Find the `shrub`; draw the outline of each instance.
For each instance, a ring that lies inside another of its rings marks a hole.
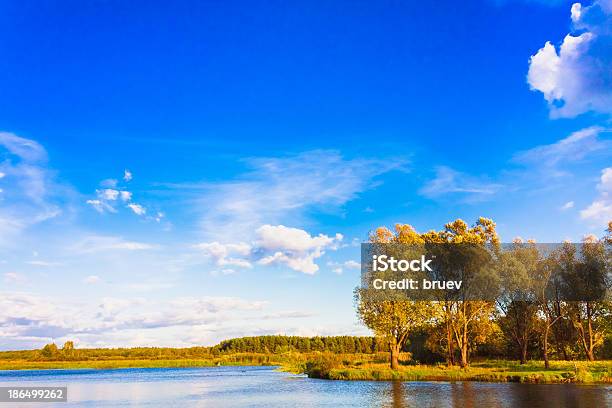
[[[306,361],[305,366],[305,372],[309,377],[314,378],[320,378],[329,379],[330,371],[341,366],[341,362],[338,357],[333,354],[329,353],[324,353],[310,360]]]

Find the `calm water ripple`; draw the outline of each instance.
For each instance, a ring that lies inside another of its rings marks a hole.
[[[39,385],[68,387],[68,403],[20,404],[0,404],[0,408],[4,406],[79,407],[303,407],[323,406],[338,407],[392,407],[397,408],[422,407],[527,407],[531,408],[546,407],[612,407],[612,386],[546,385],[537,385],[506,383],[444,382],[402,382],[334,381],[318,380],[275,371],[270,367],[207,367],[203,368],[171,368],[96,370],[48,370],[0,371],[0,386],[30,386]]]

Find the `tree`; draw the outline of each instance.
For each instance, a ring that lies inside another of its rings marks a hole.
[[[363,288],[356,288],[355,293],[355,298],[358,316],[362,322],[374,332],[376,336],[384,340],[389,346],[391,369],[397,369],[399,365],[399,355],[406,343],[410,334],[421,329],[431,323],[436,309],[431,302],[414,301],[401,299],[395,300],[386,300],[378,298],[373,292]],[[420,236],[412,227],[405,225],[396,225],[396,235],[385,228],[379,228],[370,236],[370,242],[382,244],[392,243],[411,244],[420,244],[424,242]]]
[[[502,289],[497,302],[502,315],[498,322],[505,336],[513,342],[516,347],[520,364],[526,364],[528,347],[533,341],[536,335],[539,321],[537,316],[538,310],[534,290],[534,280],[540,258],[539,252],[534,242],[523,243],[520,239],[515,240],[511,249],[500,254],[498,266],[502,284]]]
[[[576,245],[564,244],[558,259],[560,270],[563,280],[565,297],[570,300],[567,304],[567,314],[575,329],[588,361],[595,361],[594,349],[604,343],[603,325],[599,323],[604,320],[605,316],[610,313],[610,304],[603,299],[609,287],[608,283],[607,256],[604,240],[599,240],[590,237],[584,240],[578,255]]]
[[[546,370],[550,368],[548,348],[549,344],[549,337],[552,327],[564,316],[563,305],[561,298],[561,285],[558,268],[559,263],[557,258],[559,255],[559,251],[555,250],[544,259],[539,262],[534,281],[534,291],[539,310],[539,312],[544,316],[542,350]]]
[[[490,219],[480,217],[474,226],[470,227],[462,220],[458,219],[445,225],[444,229],[438,232],[432,231],[422,235],[423,239],[430,243],[437,244],[453,244],[446,247],[451,250],[452,255],[444,257],[449,263],[443,272],[446,280],[449,276],[460,276],[465,286],[464,293],[468,294],[471,279],[478,277],[477,281],[482,282],[483,278],[493,281],[497,280],[495,268],[482,268],[483,263],[488,262],[487,257],[497,253],[499,249],[499,239],[496,232],[496,224]],[[482,340],[478,334],[483,332],[483,325],[491,324],[491,316],[494,310],[494,302],[477,300],[451,298],[445,299],[439,303],[443,309],[444,323],[447,332],[448,354],[447,361],[449,365],[454,363],[453,341],[457,344],[460,351],[460,367],[466,367],[469,363],[469,349],[478,340]],[[491,276],[475,276],[483,272]],[[479,331],[474,330],[476,326],[481,326]]]
[[[59,353],[58,347],[53,343],[52,343],[45,345],[41,351],[41,355],[45,358],[50,359],[54,359],[58,357]]]
[[[65,356],[63,357],[72,358],[74,355],[74,345],[73,341],[66,341],[63,346],[62,349],[62,354]]]
[[[445,299],[439,301],[415,302],[404,300],[371,300],[367,291],[357,289],[356,296],[358,313],[362,321],[378,335],[388,339],[391,350],[391,367],[398,366],[393,357],[398,355],[410,332],[432,324],[442,319],[446,331],[447,351],[447,364],[454,364],[454,343],[459,347],[461,358],[460,363],[463,368],[468,365],[469,348],[481,339],[478,331],[473,330],[477,326],[491,324],[490,317],[494,309],[494,302],[469,300]],[[469,251],[476,247],[497,250],[499,242],[495,228],[495,224],[492,220],[481,217],[471,228],[463,221],[459,219],[445,225],[442,231],[430,231],[419,235],[411,225],[396,224],[395,233],[384,227],[377,228],[369,239],[374,243],[391,243],[406,244],[414,246],[432,244],[463,244],[461,249],[453,249],[455,254],[459,252],[464,263],[458,268],[456,255],[445,270],[447,274],[460,274],[466,283],[471,277],[470,271],[480,270],[479,264],[484,251]],[[456,245],[451,245],[446,248],[452,248]],[[479,256],[469,256],[475,253]]]
[[[367,292],[356,291],[358,314],[362,322],[374,332],[376,336],[380,337],[388,342],[390,354],[390,365],[391,369],[397,369],[399,366],[399,354],[405,346],[410,334],[415,332],[427,325],[434,311],[434,306],[430,302],[414,301],[404,301],[394,300],[388,301],[376,299],[371,299],[367,297]]]

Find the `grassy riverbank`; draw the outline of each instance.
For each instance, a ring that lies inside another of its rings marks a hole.
[[[120,358],[115,356],[108,358],[97,358],[65,360],[56,360],[3,359],[0,352],[0,370],[50,369],[108,369],[131,368],[173,368],[196,367],[232,366],[266,366],[286,364],[289,358],[281,355],[249,353],[241,353],[219,356],[212,356],[201,358]]]
[[[0,352],[0,370],[53,369],[108,369],[131,368],[167,368],[233,366],[279,366],[281,370],[294,373],[304,373],[313,378],[336,380],[463,381],[541,383],[612,384],[612,361],[587,362],[583,361],[552,361],[550,369],[545,371],[543,361],[531,361],[521,366],[517,361],[498,360],[488,360],[473,362],[469,368],[447,367],[443,364],[435,365],[414,365],[407,359],[403,361],[398,370],[391,370],[388,365],[388,353],[335,353],[327,352],[241,353],[212,354],[205,350],[187,350],[175,349],[173,358],[167,350],[157,353],[157,358],[150,349],[136,351],[125,349],[97,349],[93,351],[81,350],[79,357],[55,359],[42,358],[40,354],[31,351],[15,352]]]
[[[473,363],[470,367],[463,369],[457,366],[453,367],[448,367],[444,365],[401,365],[398,370],[391,370],[387,364],[377,363],[349,362],[333,363],[322,359],[308,362],[304,370],[310,377],[337,380],[364,380],[387,381],[391,380],[408,381],[466,381],[499,382],[540,383],[552,384],[559,383],[612,384],[612,361],[588,362],[555,361],[551,363],[551,368],[545,371],[543,361],[532,361],[522,365],[515,361],[491,360]]]

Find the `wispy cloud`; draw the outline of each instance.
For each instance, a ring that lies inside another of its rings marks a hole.
[[[339,262],[331,261],[327,262],[327,266],[331,268],[332,272],[333,272],[339,275],[343,273],[345,269],[346,270],[358,270],[361,268],[361,264],[359,262],[350,260],[343,262]]]
[[[131,209],[134,214],[141,216],[146,214],[146,209],[141,205],[133,203],[131,203],[126,206]]]
[[[309,218],[309,213],[316,210],[325,212],[341,210],[346,203],[358,197],[360,193],[377,185],[376,177],[393,170],[403,169],[406,164],[405,160],[395,158],[377,159],[348,159],[334,151],[311,151],[292,156],[265,158],[255,158],[244,160],[249,170],[231,181],[215,183],[178,184],[166,185],[176,194],[187,194],[195,211],[201,216],[199,223],[203,236],[222,242],[231,242],[238,236],[253,236],[257,228],[265,224],[303,225]]]
[[[131,251],[154,250],[160,247],[157,245],[146,243],[126,240],[120,237],[110,236],[87,236],[69,248],[69,250],[78,253],[83,254],[106,251]]]
[[[480,201],[491,197],[503,188],[503,184],[489,181],[486,177],[477,177],[462,173],[445,166],[440,166],[436,168],[436,177],[419,190],[420,194],[429,198],[436,198],[452,194],[461,195],[465,200],[472,201]]]
[[[62,265],[61,263],[57,262],[53,262],[38,260],[34,260],[32,261],[27,261],[26,263],[30,265],[44,267],[53,267]]]
[[[0,132],[0,188],[0,243],[10,243],[12,238],[26,228],[56,217],[62,213],[62,205],[72,193],[67,187],[59,184],[55,181],[54,172],[47,167],[47,152],[38,142],[5,132]]]
[[[513,160],[514,162],[539,170],[538,176],[555,177],[560,176],[565,174],[564,167],[584,160],[600,153],[609,157],[612,146],[609,140],[602,137],[612,131],[612,129],[605,128],[597,126],[593,126],[574,132],[567,137],[551,144],[538,146],[528,150],[520,152],[514,155]]]
[[[610,221],[612,221],[612,167],[602,169],[600,179],[596,189],[599,191],[599,196],[586,208],[580,211],[581,218],[587,220],[597,223],[604,226]]]
[[[599,126],[592,126],[574,132],[562,139],[550,144],[537,146],[527,150],[517,152],[511,158],[505,169],[498,171],[496,177],[492,178],[482,175],[473,175],[460,172],[446,166],[437,166],[435,177],[424,185],[419,191],[421,195],[433,199],[446,197],[454,195],[465,202],[477,202],[494,199],[499,192],[524,191],[528,190],[541,191],[560,185],[553,180],[559,181],[570,175],[581,164],[588,161],[593,161],[610,157],[612,150],[612,142],[606,137],[611,133],[612,129]]]

